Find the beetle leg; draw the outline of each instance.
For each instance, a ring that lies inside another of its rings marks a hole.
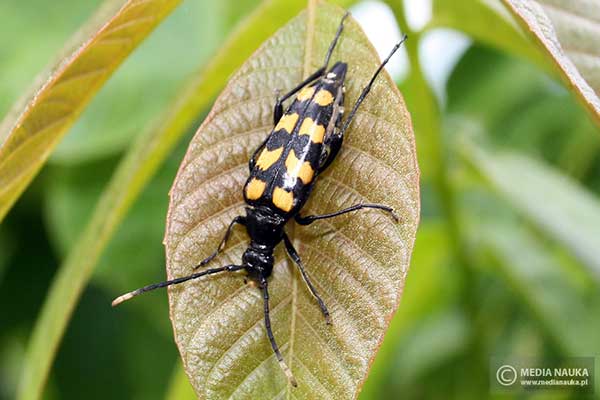
[[[341,135],[347,130],[355,115],[359,107],[366,97],[370,91],[375,80],[384,67],[392,56],[398,49],[403,42],[408,38],[405,34],[401,41],[397,43],[389,54],[383,62],[379,66],[373,75],[366,87],[362,91],[359,97],[355,103],[345,122],[341,129]]]
[[[303,217],[298,214],[295,217],[296,222],[301,225],[308,225],[312,223],[317,220],[330,218],[345,214],[351,212],[363,209],[379,209],[388,212],[394,219],[397,223],[399,220],[398,216],[394,212],[393,208],[385,205],[377,204],[364,203],[360,203],[344,209],[331,213],[324,214],[318,215],[311,215]]]
[[[297,387],[297,383],[290,369],[285,362],[277,344],[274,337],[271,326],[269,306],[269,301],[268,286],[267,279],[261,276],[261,288],[263,293],[264,309],[264,316],[266,332],[272,348],[275,354],[281,368],[285,374],[292,386]]]
[[[290,257],[298,267],[305,282],[311,293],[318,303],[325,318],[327,324],[330,325],[331,323],[330,314],[325,304],[312,283],[308,275],[305,270],[301,259],[288,236],[284,233],[283,237],[285,246],[287,252]]]
[[[225,234],[218,247],[216,251],[215,251],[209,256],[203,260],[197,265],[192,269],[196,269],[203,266],[207,264],[215,258],[224,248],[230,236],[232,231],[235,224],[246,225],[246,217],[238,216],[233,219],[229,225]]]

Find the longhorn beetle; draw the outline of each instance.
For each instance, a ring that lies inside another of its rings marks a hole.
[[[385,211],[398,221],[391,207],[385,205],[360,203],[338,211],[326,214],[302,216],[298,214],[308,199],[317,178],[334,160],[341,147],[344,135],[378,75],[391,57],[406,39],[406,35],[394,47],[388,56],[379,66],[355,103],[347,118],[342,121],[347,63],[337,62],[328,70],[329,61],[342,32],[346,13],[340,22],[334,38],[329,47],[323,65],[284,96],[277,98],[274,108],[274,128],[253,154],[249,162],[249,176],[243,190],[246,215],[235,217],[229,225],[216,251],[197,265],[195,269],[206,265],[224,249],[233,228],[236,224],[245,226],[251,242],[242,257],[242,264],[211,268],[183,277],[150,285],[122,295],[113,301],[114,306],[145,292],[218,273],[245,270],[249,278],[262,292],[264,307],[264,322],[269,341],[283,371],[292,385],[297,386],[296,381],[285,362],[272,333],[269,311],[268,279],[272,272],[274,263],[273,250],[282,240],[289,256],[297,266],[310,292],[320,307],[327,324],[331,324],[329,311],[312,283],[292,242],[283,228],[292,217],[299,225],[308,225],[318,220],[334,217],[362,209],[377,209]],[[284,113],[282,104],[297,93],[296,97]]]

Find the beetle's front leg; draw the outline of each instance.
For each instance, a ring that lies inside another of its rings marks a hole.
[[[230,236],[234,226],[238,224],[246,226],[246,218],[241,216],[236,216],[231,222],[228,227],[226,232],[217,249],[209,256],[203,260],[197,265],[193,268],[196,269],[203,266],[207,264],[215,258],[224,248]]]

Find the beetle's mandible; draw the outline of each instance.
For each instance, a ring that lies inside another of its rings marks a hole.
[[[340,23],[334,38],[328,49],[323,66],[286,94],[278,98],[274,107],[274,128],[253,154],[249,162],[249,176],[243,188],[246,215],[234,217],[216,251],[193,268],[203,267],[216,257],[224,248],[234,226],[238,224],[245,226],[251,242],[243,254],[241,265],[228,265],[216,268],[209,268],[191,275],[147,286],[123,295],[113,301],[113,306],[145,292],[218,273],[245,270],[249,278],[262,292],[264,303],[264,320],[268,339],[283,371],[292,385],[297,386],[296,381],[285,362],[272,333],[269,311],[268,279],[272,272],[274,263],[273,250],[282,240],[289,256],[298,268],[310,292],[320,307],[327,324],[331,323],[329,311],[312,283],[292,242],[283,228],[291,218],[301,225],[308,225],[318,220],[334,217],[362,209],[380,209],[398,220],[391,207],[380,204],[357,204],[330,214],[301,216],[300,212],[310,195],[318,176],[333,162],[341,147],[345,133],[380,72],[405,39],[396,44],[390,53],[373,74],[345,119],[343,106],[347,63],[337,62],[328,70],[329,61],[343,29],[344,20],[350,14],[346,13]],[[284,113],[283,103],[296,94],[296,96]]]

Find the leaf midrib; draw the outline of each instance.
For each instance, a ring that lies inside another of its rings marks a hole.
[[[309,0],[307,6],[305,46],[302,79],[304,79],[310,75],[312,66],[312,56],[315,31],[316,10],[317,0]],[[294,351],[294,345],[296,325],[296,315],[298,296],[298,281],[297,272],[294,265],[290,265],[290,260],[286,256],[286,263],[292,270],[290,275],[291,277],[292,295],[291,308],[290,329],[289,348],[287,360],[289,368],[293,371]],[[286,399],[290,400],[292,396],[292,387],[289,381],[286,381]],[[292,237],[292,241],[297,248],[298,241],[295,237],[295,229],[292,227],[290,234]]]

